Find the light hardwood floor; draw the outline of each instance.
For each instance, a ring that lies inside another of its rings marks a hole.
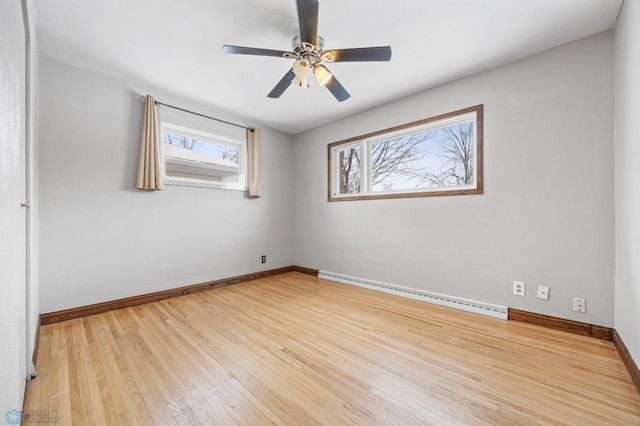
[[[251,282],[41,327],[36,379],[27,384],[24,410],[56,412],[60,424],[88,425],[185,424],[219,425],[302,424],[403,424],[470,425],[495,424],[640,425],[640,396],[611,343],[517,322],[499,320],[323,280],[293,272]]]

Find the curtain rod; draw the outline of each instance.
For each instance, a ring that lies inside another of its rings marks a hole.
[[[185,112],[206,118],[223,123],[233,126],[243,128],[248,130],[254,133],[254,128],[249,127],[216,118],[185,109],[171,105],[156,101],[154,101],[156,105],[160,105],[164,106]]]

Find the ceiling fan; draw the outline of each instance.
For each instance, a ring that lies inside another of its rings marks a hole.
[[[340,103],[351,96],[335,77],[322,63],[341,62],[390,61],[391,57],[391,46],[343,49],[324,50],[324,39],[318,35],[318,18],[319,4],[318,0],[296,0],[300,34],[292,39],[292,51],[286,51],[227,45],[223,46],[223,53],[279,57],[295,59],[293,66],[276,85],[267,96],[271,98],[279,98],[292,82],[301,87],[308,87],[307,78],[312,71],[320,86],[325,86]]]

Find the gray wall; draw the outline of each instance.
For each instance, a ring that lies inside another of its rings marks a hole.
[[[629,350],[636,363],[640,365],[640,216],[640,140],[640,100],[638,96],[640,92],[640,58],[638,54],[640,50],[640,5],[638,1],[625,1],[620,14],[615,36],[616,58],[616,225],[615,233],[616,249],[615,327]]]
[[[237,122],[255,125],[242,118],[226,116],[152,89],[140,87],[65,65],[47,58],[41,58],[40,77],[40,296],[41,312],[48,312],[291,265],[292,259],[292,143],[291,136],[262,127],[263,197],[251,200],[241,191],[188,187],[167,186],[164,192],[147,193],[134,189],[143,109],[142,96],[150,92],[158,100]],[[262,253],[269,257],[266,266],[259,263]]]
[[[341,120],[296,136],[294,140],[295,200],[294,263],[303,266],[536,312],[606,326],[613,326],[614,272],[614,66],[613,33],[609,31]],[[327,202],[327,144],[336,141],[478,104],[484,104],[484,195],[341,202]],[[511,296],[512,280],[526,281],[527,297]],[[587,314],[572,313],[573,296],[587,298]],[[535,298],[538,284],[551,286],[549,302]]]

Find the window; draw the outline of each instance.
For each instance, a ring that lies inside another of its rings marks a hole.
[[[482,194],[482,129],[483,105],[474,107],[330,144],[328,148],[329,174],[329,201],[340,201],[385,198],[416,197],[443,195]]]
[[[167,184],[197,186],[242,190],[246,190],[246,141],[219,135],[163,121],[162,126],[164,171],[164,182]]]

